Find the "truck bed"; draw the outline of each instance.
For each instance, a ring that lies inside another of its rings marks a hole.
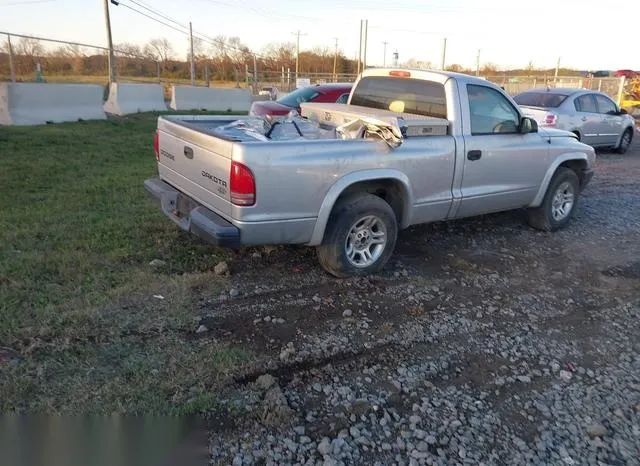
[[[159,118],[159,123],[164,120],[206,135],[213,136],[232,142],[250,142],[256,140],[248,136],[243,139],[234,138],[214,131],[218,127],[229,124],[235,121],[242,120],[246,120],[250,118],[249,116],[235,115],[222,115],[218,116],[208,115],[164,115]],[[166,125],[160,129],[166,129]]]

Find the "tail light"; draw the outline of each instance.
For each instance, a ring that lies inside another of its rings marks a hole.
[[[553,113],[546,113],[544,117],[541,121],[540,124],[543,126],[555,126],[557,122],[559,116]]]
[[[154,134],[154,148],[155,152],[156,160],[159,161],[159,154],[160,156],[159,147],[159,134],[157,129]]]
[[[393,70],[389,72],[389,76],[396,77],[400,77],[407,78],[411,77],[411,73],[409,71],[403,70]]]
[[[251,206],[255,204],[256,196],[255,180],[252,171],[242,164],[237,162],[232,162],[231,166],[230,183],[230,199],[233,204],[240,206]]]

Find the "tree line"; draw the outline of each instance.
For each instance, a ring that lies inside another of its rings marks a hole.
[[[265,74],[275,75],[288,70],[295,71],[295,43],[273,43],[254,53],[236,37],[219,36],[208,42],[194,38],[194,59],[198,78],[203,80],[206,68],[211,80],[244,80],[246,70],[253,74],[255,64],[259,77],[266,78]],[[94,49],[77,45],[64,45],[56,47],[45,47],[44,42],[36,39],[22,38],[12,41],[14,69],[18,75],[28,75],[33,73],[39,63],[44,75],[108,75],[108,54],[106,50]],[[159,70],[162,77],[186,79],[190,78],[190,47],[186,52],[184,59],[179,59],[173,45],[166,38],[155,38],[143,45],[124,43],[114,45],[117,74],[125,76],[156,77]],[[299,73],[334,73],[334,52],[327,47],[315,47],[311,50],[301,51],[299,59]],[[348,59],[339,50],[336,59],[336,74],[356,74],[358,61]],[[8,41],[0,46],[0,75],[9,76]]]
[[[295,44],[291,42],[269,44],[259,51],[253,51],[237,37],[218,36],[210,40],[194,39],[193,50],[197,79],[205,79],[205,73],[210,80],[235,81],[245,81],[245,70],[251,75],[256,68],[258,81],[278,81],[282,71],[295,70]],[[44,42],[36,39],[21,38],[12,42],[14,67],[19,76],[32,75],[39,63],[44,75],[108,75],[107,51],[75,45],[63,45],[55,47],[45,47]],[[184,54],[179,54],[166,38],[155,38],[143,45],[127,43],[121,43],[114,46],[116,58],[116,73],[123,76],[154,78],[159,74],[166,79],[190,79],[190,46]],[[343,54],[325,46],[317,46],[309,50],[301,51],[299,59],[299,74],[332,74],[335,62],[337,75],[355,75],[358,68],[357,60],[348,58]],[[484,63],[480,70],[482,76],[535,76],[552,75],[555,70],[535,68],[531,62],[526,68],[514,70],[501,70],[496,64]],[[0,45],[0,78],[9,76],[8,41]],[[437,68],[433,63],[412,58],[401,64],[405,67],[428,69]],[[466,68],[458,64],[450,64],[445,69],[475,75],[475,69]],[[559,75],[576,75],[578,71],[562,68]],[[177,55],[183,55],[186,59],[179,59]]]

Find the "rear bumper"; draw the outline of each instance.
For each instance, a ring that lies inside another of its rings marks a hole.
[[[208,242],[219,246],[236,249],[240,247],[240,230],[227,220],[198,203],[159,178],[145,180],[144,185],[151,198],[159,203],[165,215],[185,231],[190,232]],[[188,213],[183,215],[177,211],[178,197],[187,198],[189,206],[193,206]]]

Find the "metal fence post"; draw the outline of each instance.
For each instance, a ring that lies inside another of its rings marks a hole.
[[[598,90],[600,93],[602,84],[602,79],[599,79],[598,82]]]
[[[625,81],[625,76],[621,76],[619,79],[619,88],[618,90],[616,102],[618,106],[621,104],[622,98],[624,93]]]
[[[10,70],[11,80],[12,82],[16,82],[16,74],[14,64],[13,50],[11,42],[11,35],[7,33],[8,43],[9,64]]]

